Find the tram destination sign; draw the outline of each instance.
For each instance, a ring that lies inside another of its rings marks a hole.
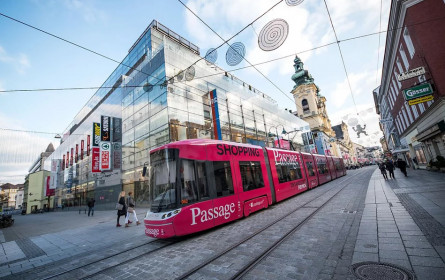
[[[433,91],[431,85],[432,84],[427,83],[426,84],[422,84],[408,89],[403,90],[404,96],[406,101],[407,101],[418,98],[423,96],[430,95],[434,92]]]
[[[424,67],[419,67],[410,70],[404,73],[399,74],[397,77],[398,81],[402,81],[405,80],[418,76],[425,74],[425,70]]]

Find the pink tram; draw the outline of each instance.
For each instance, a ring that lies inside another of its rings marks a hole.
[[[278,202],[346,174],[346,170],[341,158],[303,153],[298,152],[216,140],[200,139],[193,139],[174,142],[155,149],[150,152],[150,164],[148,168],[150,179],[150,209],[144,219],[146,235],[155,238],[166,238],[185,235],[205,230],[247,216],[251,213],[265,208],[274,203]]]

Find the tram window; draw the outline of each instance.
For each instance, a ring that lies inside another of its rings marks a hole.
[[[209,189],[208,185],[206,181],[205,163],[203,162],[196,162],[196,169],[198,190],[199,196],[199,200],[203,200],[210,199],[209,190]]]
[[[337,171],[338,171],[342,170],[341,165],[339,161],[336,161],[335,163],[335,167]]]
[[[318,170],[320,174],[323,174],[328,173],[327,167],[326,166],[326,162],[318,162],[317,165]]]
[[[213,163],[214,173],[214,177],[216,189],[217,197],[227,196],[230,195],[234,194],[234,191],[232,179],[232,174],[230,164],[230,162],[226,161],[214,161]]]
[[[185,204],[195,202],[198,200],[198,194],[196,185],[194,160],[181,159],[181,164],[180,172],[181,180],[181,193],[180,191],[181,199],[181,204]]]
[[[294,162],[291,164],[277,164],[276,166],[278,175],[279,183],[283,183],[300,179],[302,178],[301,168],[299,162]]]
[[[314,170],[313,163],[312,161],[308,161],[307,163],[306,161],[306,164],[308,172],[308,176],[315,176],[315,174]]]
[[[253,162],[250,161],[246,162],[239,162],[240,167],[240,171],[242,182],[244,192],[245,191],[247,191],[264,187],[264,183],[261,169],[261,165],[260,162]]]

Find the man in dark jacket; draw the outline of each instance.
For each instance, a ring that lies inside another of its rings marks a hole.
[[[94,209],[95,199],[93,198],[89,200],[88,204],[87,204],[89,209],[88,211],[88,215],[89,217],[91,212],[91,216],[94,216]]]
[[[405,176],[406,178],[407,176],[407,172],[406,170],[407,164],[403,159],[399,158],[398,157],[397,164],[398,167]]]
[[[390,178],[395,179],[394,174],[394,168],[395,168],[393,163],[392,160],[388,160],[385,164],[386,170],[389,172]]]

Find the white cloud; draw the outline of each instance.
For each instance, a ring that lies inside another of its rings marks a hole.
[[[26,70],[31,67],[31,65],[28,58],[26,54],[20,53],[16,55],[14,55],[8,54],[6,50],[1,46],[0,47],[0,61],[13,67],[17,72],[21,74],[25,74]]]
[[[66,0],[65,5],[70,9],[74,11],[78,11],[82,16],[86,22],[90,23],[94,23],[98,21],[103,21],[107,19],[107,16],[105,12],[93,6],[92,2],[90,1],[70,0]]]

